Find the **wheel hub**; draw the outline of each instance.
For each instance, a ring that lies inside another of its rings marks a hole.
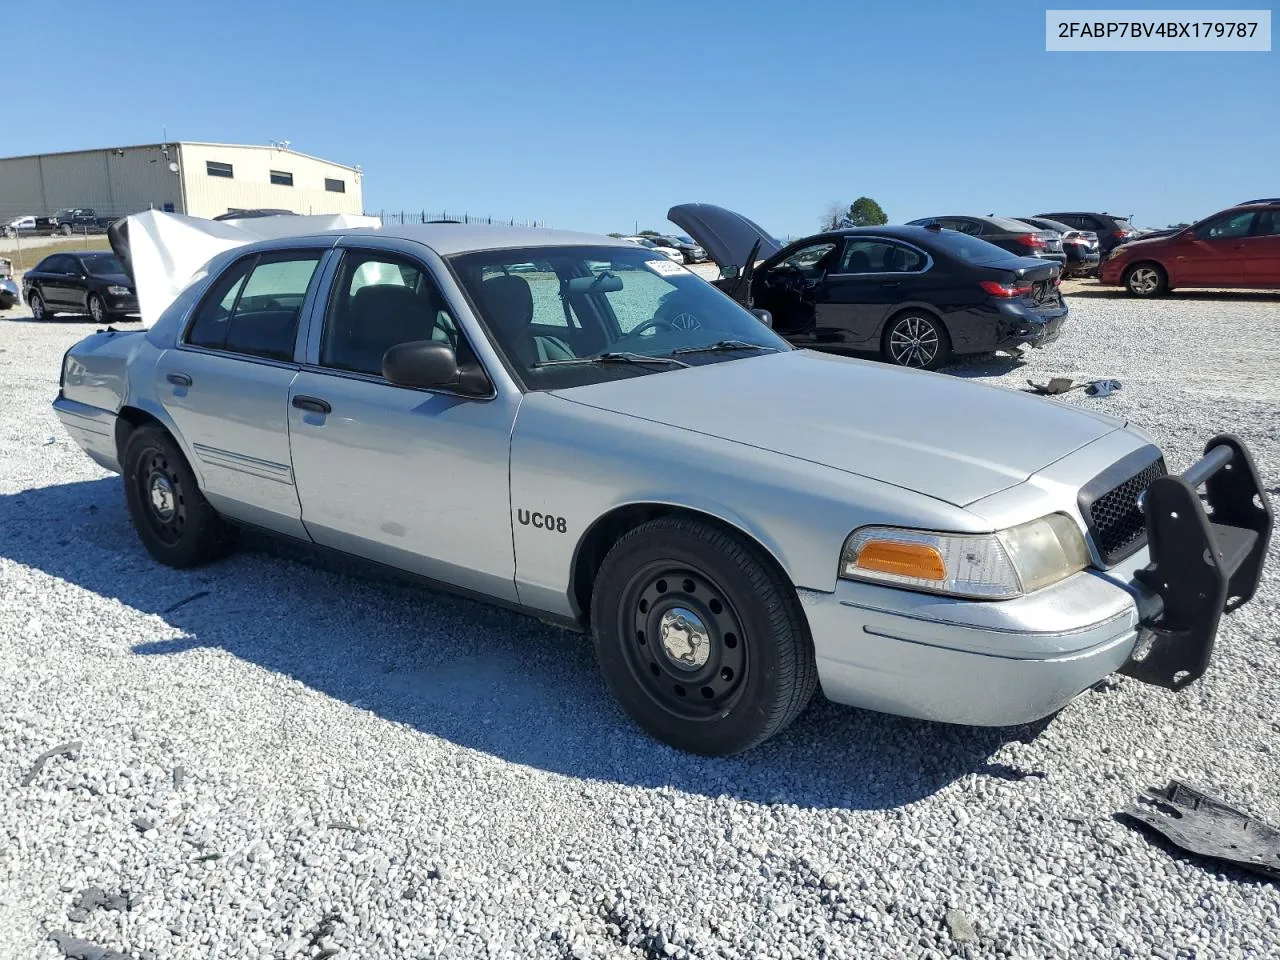
[[[151,477],[149,483],[149,496],[152,509],[162,521],[167,522],[174,517],[176,510],[176,500],[172,483],[167,476],[161,473],[154,473]]]
[[[659,622],[660,639],[666,655],[676,667],[694,672],[705,666],[710,656],[711,640],[706,626],[697,614],[685,607],[677,606],[669,609],[663,613]]]

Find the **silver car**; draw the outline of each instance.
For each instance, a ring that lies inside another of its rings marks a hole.
[[[1160,451],[1143,432],[1109,417],[961,379],[792,349],[758,317],[654,250],[620,240],[543,230],[427,225],[274,239],[220,253],[148,331],[93,334],[67,352],[55,409],[66,429],[96,462],[123,475],[129,513],[145,546],[158,561],[182,568],[221,557],[246,524],[407,570],[427,581],[590,632],[604,678],[635,721],[678,748],[716,755],[747,749],[785,728],[820,687],[830,700],[899,714],[974,725],[1012,725],[1045,717],[1115,670],[1176,690],[1206,670],[1221,614],[1253,595],[1273,520],[1248,451],[1229,435],[1212,439],[1205,457],[1182,476],[1167,475]],[[1208,515],[1196,492],[1207,481]]]

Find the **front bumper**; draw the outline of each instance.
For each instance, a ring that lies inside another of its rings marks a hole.
[[[121,295],[105,294],[104,299],[107,310],[111,313],[139,313],[139,305],[136,295]]]
[[[1099,268],[1098,275],[1100,282],[1109,285],[1120,285],[1124,270],[1128,263],[1121,257],[1117,257],[1103,260]]]
[[[1206,457],[1181,476],[1158,478],[1147,488],[1145,508],[1150,546],[1104,571],[1091,568],[1025,597],[1001,602],[967,601],[842,580],[833,592],[799,591],[815,646],[820,681],[825,695],[836,702],[923,719],[983,726],[1003,726],[1031,722],[1054,713],[1105,676],[1116,672],[1178,690],[1204,673],[1212,653],[1219,617],[1250,599],[1260,576],[1273,518],[1247,450],[1232,437],[1219,437],[1210,443]],[[1194,490],[1207,480],[1209,517]]]
[[[0,309],[8,309],[22,302],[21,294],[16,282],[8,278],[4,278],[0,280]]]

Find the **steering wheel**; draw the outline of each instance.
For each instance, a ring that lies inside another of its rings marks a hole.
[[[663,318],[655,317],[642,323],[621,338],[624,341],[638,338],[644,335],[650,329],[662,329],[668,331],[678,329],[674,324]]]

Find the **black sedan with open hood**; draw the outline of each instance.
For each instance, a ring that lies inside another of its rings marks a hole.
[[[715,284],[748,307],[767,310],[776,331],[796,346],[837,352],[876,353],[890,363],[935,370],[955,355],[1043,346],[1057,338],[1068,311],[1059,289],[1061,266],[1049,260],[1018,256],[978,238],[933,226],[881,226],[828,231],[783,246],[757,224],[737,213],[709,204],[688,204],[672,207],[667,216],[703,246],[722,271]]]

